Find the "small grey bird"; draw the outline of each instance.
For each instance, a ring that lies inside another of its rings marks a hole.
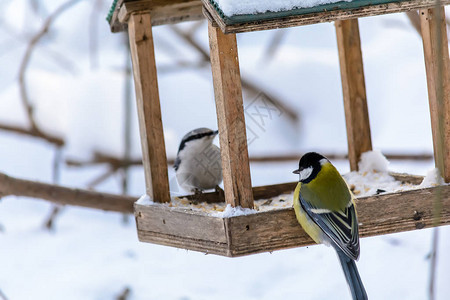
[[[220,150],[216,145],[212,144],[213,140],[219,132],[206,128],[198,128],[187,133],[183,138],[180,144],[174,166],[178,183],[180,187],[189,192],[199,193],[205,190],[216,188],[222,181],[222,171]]]

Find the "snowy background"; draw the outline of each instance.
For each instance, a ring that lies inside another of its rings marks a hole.
[[[124,225],[122,215],[67,206],[58,218],[53,231],[44,230],[43,223],[52,208],[50,203],[18,197],[6,197],[0,201],[0,291],[9,299],[115,299],[127,287],[131,291],[129,299],[201,300],[208,299],[350,299],[345,280],[333,250],[322,246],[299,248],[232,259],[138,242],[133,219]],[[105,18],[110,5],[108,1],[80,1],[55,21],[32,55],[26,78],[30,99],[36,107],[35,118],[41,128],[64,138],[66,142],[61,159],[90,160],[95,150],[116,156],[123,156],[124,98],[126,82],[125,66],[129,61],[124,34],[111,34]],[[275,114],[261,126],[252,119],[246,119],[255,139],[249,146],[250,156],[299,153],[312,150],[328,153],[344,154],[347,147],[338,58],[334,25],[330,23],[283,30],[280,47],[268,55],[268,47],[276,36],[276,30],[238,35],[241,74],[244,78],[276,96],[299,114],[299,120],[293,121],[283,113]],[[403,13],[385,16],[360,19],[360,26],[372,137],[374,148],[391,153],[433,153],[422,46],[421,39]],[[189,130],[198,127],[217,128],[210,66],[196,67],[203,57],[168,26],[154,28],[162,112],[168,156],[174,158],[180,138]],[[362,239],[359,271],[371,299],[427,299],[432,229]],[[41,28],[46,16],[64,2],[58,1],[3,0],[0,4],[0,123],[28,127],[27,118],[21,103],[18,81],[18,70],[31,37]],[[26,179],[52,182],[52,166],[55,156],[55,147],[37,139],[0,131],[0,172]],[[253,186],[297,180],[291,172],[297,167],[297,161],[279,163],[256,163],[251,165]],[[439,247],[436,286],[438,299],[447,299],[450,292],[450,226],[439,228]],[[66,186],[85,187],[89,181],[107,170],[108,166],[98,165],[74,168],[62,163],[59,183]],[[435,165],[429,161],[391,161],[390,170],[423,175]],[[145,191],[142,167],[132,167],[129,193],[137,197]],[[140,149],[135,106],[133,108],[131,157],[140,157]],[[120,175],[114,175],[95,188],[101,191],[120,193]],[[207,27],[203,21],[194,35],[195,40],[208,52]],[[339,160],[333,162],[342,173],[348,172],[348,162]],[[245,105],[249,110],[257,97],[245,92]],[[183,31],[191,30],[198,23],[185,23],[176,27]],[[171,188],[175,194],[178,190],[170,167]],[[95,44],[98,51],[89,55]],[[30,8],[39,1],[36,11]]]

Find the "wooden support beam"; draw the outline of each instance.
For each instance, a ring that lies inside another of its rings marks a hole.
[[[125,0],[118,0],[110,21],[109,20],[111,32],[118,32],[126,30],[129,17],[133,13],[140,13],[149,12],[151,15],[152,26],[171,24],[188,21],[200,20],[204,18],[202,14],[202,4],[200,0]]]
[[[450,182],[450,80],[450,69],[448,43],[446,27],[444,6],[437,9],[432,8],[420,10],[420,16],[427,80],[432,129],[435,160],[436,165],[441,171],[442,175],[446,182]]]
[[[170,202],[167,162],[159,97],[152,31],[150,13],[144,14],[132,14],[129,19],[128,29],[133,68],[139,123],[142,148],[142,155],[145,175],[146,187],[146,192],[154,202]]]
[[[144,11],[150,12],[152,19],[152,25],[154,26],[166,24],[172,24],[187,21],[199,20],[203,18],[202,9],[202,3],[198,0],[179,0],[165,1],[143,0],[138,1],[127,2],[122,5],[118,14],[118,18],[119,22],[124,23],[128,21],[130,15],[135,12],[141,13]]]
[[[361,154],[372,149],[371,137],[367,103],[362,56],[358,20],[356,19],[349,19],[351,20],[335,21],[338,48],[342,83],[347,132],[348,148],[348,153],[351,171],[357,170]]]
[[[211,63],[219,131],[225,196],[226,202],[233,206],[239,206],[247,208],[253,208],[253,199],[249,163],[245,122],[240,74],[236,38],[235,34],[224,35],[219,28],[213,27],[208,25],[211,56]]]

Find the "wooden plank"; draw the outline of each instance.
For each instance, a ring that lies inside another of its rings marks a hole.
[[[440,169],[446,182],[450,182],[450,73],[449,54],[444,7],[437,9],[426,9],[420,10],[420,17],[427,77],[428,91],[430,109],[434,151],[436,167]]]
[[[295,215],[293,208],[275,210],[249,215],[236,217],[225,219],[226,225],[229,231],[230,241],[230,256],[239,256],[258,253],[290,248],[294,247],[311,245],[315,243],[303,230],[297,221]]]
[[[146,11],[150,12],[152,19],[152,25],[154,26],[166,24],[173,24],[185,21],[190,21],[203,19],[201,0],[186,0],[160,1],[146,0],[144,1],[138,1],[125,3],[120,9],[118,16],[119,22],[124,23],[128,21],[129,17],[132,13]]]
[[[228,248],[228,244],[224,243],[218,243],[205,240],[187,238],[176,236],[152,232],[140,230],[138,228],[138,237],[139,241],[174,247],[189,250],[201,252],[207,254],[212,254],[231,257],[231,255]]]
[[[150,12],[152,25],[153,26],[168,24],[173,24],[186,21],[191,21],[203,19],[201,0],[149,0],[127,1],[119,0],[110,22],[111,32],[118,32],[124,30],[131,14],[134,13]]]
[[[236,39],[236,35],[224,35],[219,28],[212,27],[209,23],[209,33],[211,64],[213,79],[220,140],[223,174],[223,178],[226,202],[233,206],[239,206],[247,208],[253,208],[253,199],[248,155],[246,131],[239,64]]]
[[[353,171],[358,169],[358,164],[361,154],[372,149],[371,137],[367,103],[365,85],[359,28],[357,19],[349,19],[335,22],[340,65],[343,94],[346,122],[348,147],[348,153],[350,165],[350,169]]]
[[[130,17],[129,24],[129,37],[133,68],[139,123],[144,171],[145,172],[146,192],[154,202],[169,202],[170,198],[167,163],[159,97],[156,66],[155,59],[150,14],[146,14],[134,14]]]
[[[272,251],[314,244],[297,222],[293,208],[288,208],[263,212],[244,216],[225,218],[212,217],[202,213],[178,209],[151,207],[135,205],[139,239],[142,241],[232,257]],[[357,207],[360,226],[360,237],[366,237],[432,227],[434,223],[433,201],[440,196],[442,201],[442,209],[440,213],[439,225],[450,225],[450,186],[438,187],[358,198]]]
[[[375,5],[354,9],[350,9],[307,14],[303,15],[298,15],[274,19],[269,20],[249,22],[230,25],[225,24],[225,23],[209,0],[202,0],[204,6],[214,20],[224,33],[236,33],[283,28],[306,25],[350,19],[394,13],[402,12],[435,6],[435,0],[414,0]],[[440,5],[445,5],[450,4],[450,0],[442,0]]]
[[[145,205],[135,204],[135,216],[139,230],[154,232],[173,236],[177,236],[189,239],[203,240],[220,243],[227,243],[227,238],[225,234],[225,229],[223,219],[196,212],[191,211],[184,209],[178,208],[172,208],[159,205]]]
[[[366,237],[432,227],[434,222],[433,215],[433,200],[439,193],[437,188],[428,188],[362,198],[358,200],[357,207],[360,226],[360,237]],[[240,256],[294,247],[310,245],[314,243],[300,227],[297,222],[293,208],[277,210],[250,215],[230,218],[226,220],[230,238],[230,256]],[[442,198],[442,207],[440,225],[450,225],[450,186],[442,186],[440,194]]]

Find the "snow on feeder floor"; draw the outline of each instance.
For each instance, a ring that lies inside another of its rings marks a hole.
[[[294,189],[297,182],[253,188],[255,199],[255,209],[232,208],[223,202],[213,202],[218,193],[206,193],[209,202],[196,200],[193,196],[181,197],[174,197],[170,203],[152,203],[148,197],[144,196],[135,203],[135,211],[139,240],[164,245],[232,257],[314,244],[297,223],[292,206]],[[344,175],[356,197],[360,224],[360,233],[361,237],[418,229],[432,226],[433,221],[432,208],[433,200],[439,192],[443,203],[442,224],[450,224],[450,186],[444,185],[438,186],[437,174],[434,169],[426,177],[398,174],[369,170],[371,171],[353,172]],[[279,194],[264,198],[264,192],[270,193],[271,190],[276,190]]]

